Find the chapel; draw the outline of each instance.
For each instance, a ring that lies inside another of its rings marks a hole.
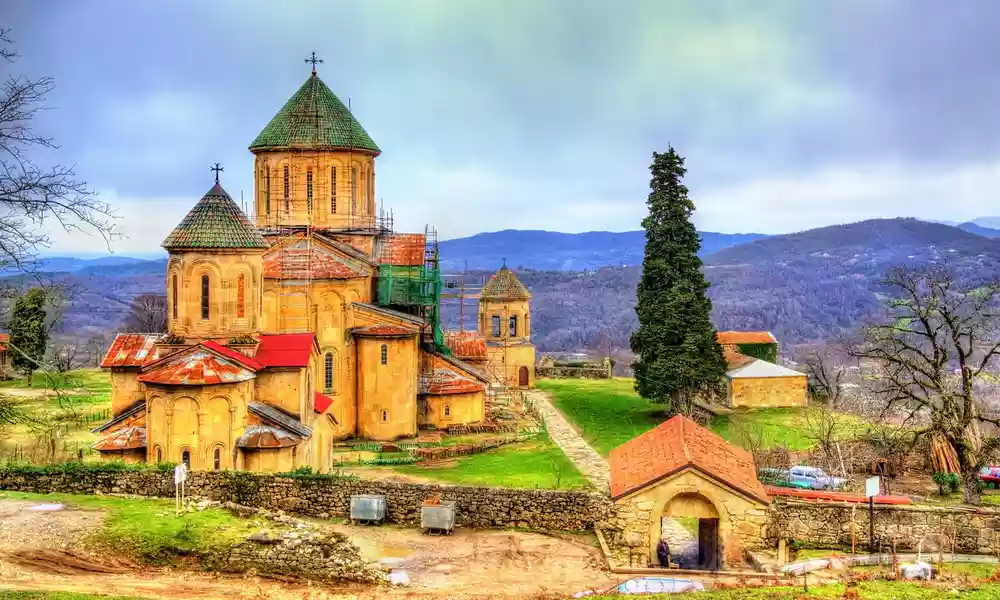
[[[441,282],[436,235],[429,227],[422,233],[396,234],[390,217],[375,210],[375,162],[381,150],[338,97],[320,80],[314,65],[310,76],[249,145],[255,157],[252,217],[247,215],[221,185],[217,164],[214,184],[161,244],[166,251],[167,333],[119,333],[100,364],[111,373],[113,418],[94,430],[102,436],[93,446],[104,458],[140,462],[183,462],[195,470],[240,469],[283,473],[304,466],[323,472],[332,466],[332,443],[347,439],[394,440],[416,436],[421,428],[445,430],[488,421],[489,399],[502,390],[534,386],[534,347],[530,340],[530,293],[505,264],[487,281],[478,297],[478,330],[453,334],[442,330]]]

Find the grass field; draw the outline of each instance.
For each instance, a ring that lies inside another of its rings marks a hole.
[[[538,388],[549,393],[554,403],[601,455],[607,456],[612,449],[663,422],[664,418],[662,410],[639,397],[635,392],[632,379],[618,378],[609,380],[567,379],[547,379],[536,382]],[[743,433],[749,430],[760,436],[764,447],[786,445],[792,450],[806,450],[814,444],[809,435],[810,429],[805,408],[740,410],[719,417],[709,426],[713,431],[729,441],[740,444],[747,438]],[[844,415],[844,435],[853,434],[864,427],[859,419]]]
[[[441,461],[441,465],[423,466],[416,464],[391,467],[396,472],[453,484],[521,488],[573,489],[587,487],[588,483],[562,451],[547,436],[541,435],[531,440],[510,444],[483,453]]]
[[[41,592],[33,591],[29,592],[11,591],[0,591],[0,600],[141,600],[141,598],[120,596],[106,596],[65,592]]]
[[[951,586],[939,588],[910,583],[884,582],[873,581],[859,583],[857,589],[861,600],[939,600],[950,599],[973,600],[994,600],[1000,597],[1000,584],[989,584],[963,589],[958,585],[956,590]],[[818,586],[810,584],[808,594],[800,587],[783,587],[710,591],[682,594],[659,594],[638,596],[645,600],[797,600],[809,598],[844,598],[845,589],[843,584]],[[623,600],[637,596],[613,595],[615,596],[591,596],[596,600]]]
[[[226,547],[250,534],[263,529],[222,509],[213,508],[175,516],[173,500],[123,498],[66,494],[39,494],[15,492],[0,492],[0,499],[23,500],[64,504],[70,508],[105,511],[106,515],[102,529],[90,535],[85,542],[96,546],[107,548],[157,564],[170,562],[174,557],[193,552],[209,551],[219,547]],[[268,529],[275,530],[274,523]]]

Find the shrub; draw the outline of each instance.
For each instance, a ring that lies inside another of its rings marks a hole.
[[[939,494],[943,496],[952,493],[958,492],[962,483],[960,477],[954,473],[947,473],[938,471],[938,472],[933,473],[932,478],[933,481],[938,487]]]

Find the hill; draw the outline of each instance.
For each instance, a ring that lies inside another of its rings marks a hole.
[[[1000,237],[1000,230],[986,227],[979,225],[974,222],[965,222],[957,225],[957,227],[965,231],[986,237]]]
[[[542,270],[577,271],[613,266],[641,265],[645,240],[645,231],[612,232],[600,231],[572,234],[534,230],[504,230],[439,242],[443,270],[452,272],[461,270],[467,266],[469,270],[495,270],[504,260],[514,268]],[[710,232],[700,232],[702,239],[701,255],[705,256],[721,249],[766,237],[761,234],[729,234]]]
[[[76,272],[91,268],[127,266],[150,261],[140,258],[113,256],[108,256],[89,259],[61,256],[41,257],[32,264],[28,270],[37,273]],[[0,269],[0,274],[18,274],[19,269],[10,267],[6,269]]]

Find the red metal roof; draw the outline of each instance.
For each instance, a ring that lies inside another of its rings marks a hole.
[[[365,271],[350,264],[350,261],[315,243],[309,243],[305,240],[298,240],[290,245],[278,248],[266,254],[264,258],[264,277],[272,279],[347,279],[363,277],[367,275]]]
[[[485,338],[480,336],[477,332],[470,331],[466,332],[457,332],[453,331],[446,334],[446,344],[455,357],[462,359],[481,359],[485,360],[487,344]]]
[[[1,343],[5,344],[9,342],[9,333],[0,333],[0,343]]]
[[[770,332],[762,331],[722,331],[717,333],[718,342],[722,345],[757,344],[776,344],[777,340]]]
[[[379,324],[365,327],[355,328],[351,332],[357,335],[368,336],[383,336],[387,337],[410,336],[419,333],[418,328],[409,328],[396,325],[386,324]]]
[[[314,396],[314,411],[319,414],[323,413],[333,404],[333,399],[325,395],[315,391]]]
[[[425,257],[426,238],[424,234],[392,234],[385,241],[379,256],[379,263],[399,266],[423,266]]]
[[[168,357],[156,365],[152,365],[152,369],[138,376],[138,380],[147,383],[166,385],[212,385],[244,381],[254,378],[254,372],[240,362],[221,357],[214,352],[200,345],[189,351],[183,351],[177,355]]]
[[[692,468],[751,497],[764,502],[769,502],[765,488],[757,478],[753,456],[747,451],[728,442],[719,436],[684,416],[678,415],[613,450],[609,458],[611,473],[611,491],[614,499],[643,488],[687,468]]]
[[[858,503],[868,503],[868,498],[864,495],[830,491],[810,490],[795,488],[788,488],[768,485],[764,487],[770,496],[783,496],[799,498],[804,500]],[[880,496],[873,497],[874,504],[888,504],[893,505],[912,504],[912,500],[905,496]]]
[[[254,359],[247,356],[240,352],[212,341],[207,341],[199,344],[216,352],[229,359],[237,362],[249,369],[255,372],[265,367]]]
[[[95,442],[92,446],[93,449],[100,451],[117,451],[130,450],[144,448],[147,446],[146,437],[146,427],[131,426],[117,430]]]
[[[295,334],[260,335],[260,344],[254,359],[265,367],[309,367],[311,354],[315,345],[315,333],[298,333]]]
[[[104,368],[123,367],[141,367],[156,361],[158,357],[157,349],[154,342],[163,334],[140,334],[118,334],[102,361],[100,366]]]
[[[426,373],[421,373],[418,384],[418,393],[430,395],[444,395],[473,393],[485,390],[485,386],[471,379],[462,376],[458,373],[449,369],[438,368]]]

